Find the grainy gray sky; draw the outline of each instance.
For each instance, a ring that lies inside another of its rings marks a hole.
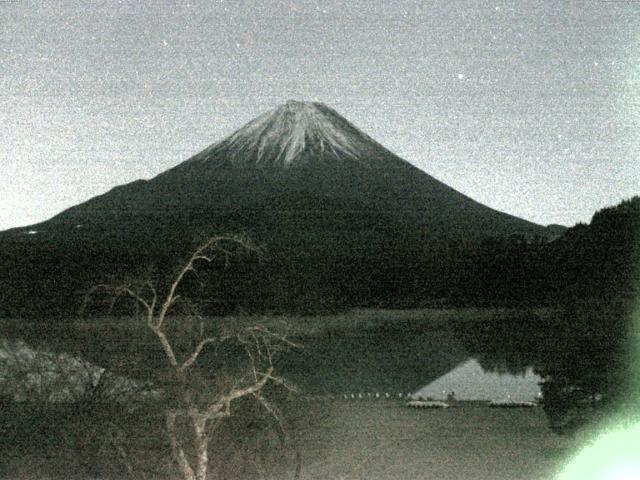
[[[410,1],[267,0],[263,1],[56,1],[0,0],[0,230],[42,221],[64,209],[127,182],[156,175],[225,136],[259,114],[290,99],[323,101],[391,150],[447,184],[489,206],[538,222],[569,224],[589,220],[594,211],[640,192],[640,2],[620,0]]]

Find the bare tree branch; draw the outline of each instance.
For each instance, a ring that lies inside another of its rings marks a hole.
[[[197,359],[199,355],[205,346],[210,343],[216,343],[221,341],[221,339],[214,337],[209,337],[200,341],[196,346],[194,350],[190,356],[179,366],[178,371],[183,372],[191,366]]]
[[[270,415],[275,419],[281,433],[284,439],[288,438],[288,433],[285,427],[284,421],[280,412],[276,407],[266,400],[266,398],[259,393],[261,392],[257,392],[252,395],[257,399],[257,400]]]
[[[165,334],[157,327],[153,326],[152,330],[158,338],[171,366],[177,369],[178,365],[178,362],[176,358],[175,354],[171,345]]]
[[[259,251],[250,240],[237,235],[220,235],[211,237],[198,247],[178,273],[171,285],[157,317],[157,327],[161,327],[171,306],[173,305],[179,296],[175,295],[178,287],[187,273],[194,270],[196,262],[201,261],[211,263],[215,257],[215,252],[220,251],[225,254],[225,267],[228,263],[227,255],[231,255],[228,250],[221,248],[220,244],[225,241],[234,243],[242,247],[248,251]]]
[[[266,373],[258,373],[258,376],[261,377],[258,381],[244,388],[234,388],[226,395],[221,396],[219,400],[212,404],[205,410],[204,415],[208,418],[217,418],[218,415],[222,415],[226,416],[230,415],[230,405],[232,401],[248,395],[252,395],[262,389],[271,378],[274,368],[270,366]]]
[[[99,290],[112,294],[114,304],[121,296],[127,296],[144,309],[145,324],[157,338],[163,350],[173,374],[179,379],[177,392],[183,409],[171,408],[165,412],[165,421],[173,458],[185,480],[206,480],[208,465],[208,444],[209,436],[223,418],[230,416],[233,402],[243,397],[251,396],[257,400],[269,414],[275,418],[284,436],[285,432],[280,412],[261,394],[261,390],[270,382],[292,390],[296,389],[274,374],[273,359],[276,354],[286,348],[299,346],[286,337],[261,326],[245,328],[235,333],[218,331],[214,334],[205,332],[204,322],[196,306],[180,296],[179,289],[188,272],[194,272],[198,263],[211,263],[219,257],[227,267],[233,252],[228,246],[234,245],[248,252],[260,253],[260,249],[247,238],[239,235],[219,235],[211,237],[195,249],[170,282],[167,289],[160,288],[150,280],[96,285],[86,295],[82,310],[86,308],[88,299]],[[248,372],[237,380],[234,385],[208,398],[206,393],[192,390],[202,379],[196,374],[190,378],[187,374],[209,344],[217,346],[234,338],[244,349],[249,362]],[[195,334],[197,338],[185,352],[174,333],[165,329],[168,316],[178,302],[186,308],[191,319],[199,320]],[[189,437],[191,444],[189,450],[195,452],[195,459],[189,459],[180,440],[180,433],[176,423],[178,415],[185,415],[193,429],[193,435]]]
[[[121,292],[125,293],[135,300],[143,306],[144,306],[147,312],[147,318],[153,318],[155,303],[150,303],[141,296],[142,295],[135,291],[131,287],[127,286],[120,286],[116,288],[116,292]]]

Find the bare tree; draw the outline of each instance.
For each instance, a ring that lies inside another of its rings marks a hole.
[[[198,308],[181,296],[180,288],[187,275],[195,273],[197,265],[221,260],[227,266],[234,251],[240,250],[259,254],[259,249],[246,237],[234,235],[217,235],[209,238],[197,247],[166,286],[158,285],[157,281],[142,280],[96,285],[87,296],[87,300],[100,291],[109,293],[113,304],[125,296],[133,301],[144,325],[160,346],[166,360],[166,369],[170,378],[166,393],[171,400],[164,404],[165,426],[174,462],[185,480],[206,480],[209,467],[209,440],[222,420],[232,415],[234,403],[240,399],[250,397],[256,400],[266,411],[280,422],[279,410],[268,401],[263,392],[267,384],[276,384],[292,389],[288,382],[274,374],[274,356],[284,349],[295,345],[284,334],[275,332],[261,325],[241,326],[213,325],[198,313]],[[243,359],[236,368],[211,372],[197,365],[207,349],[217,350],[230,342],[242,355]],[[188,425],[191,432],[185,433],[181,425]],[[182,315],[174,314],[181,309]]]

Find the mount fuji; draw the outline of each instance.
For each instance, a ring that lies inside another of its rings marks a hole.
[[[169,219],[182,219],[192,226],[223,225],[222,216],[237,216],[244,209],[253,212],[267,210],[276,215],[297,212],[299,218],[331,209],[338,218],[349,213],[384,217],[392,213],[404,217],[401,223],[412,223],[430,239],[463,237],[467,239],[514,234],[545,236],[545,227],[493,210],[476,202],[442,183],[397,156],[359,130],[332,109],[321,103],[289,101],[258,117],[225,139],[213,145],[184,162],[148,181],[140,180],[119,187],[63,212],[46,222],[12,231],[29,231],[42,233],[83,228],[127,229],[130,224],[144,224],[152,230],[155,223],[164,224]],[[253,230],[255,223],[247,221],[243,228]]]
[[[186,251],[196,233],[244,231],[269,251],[267,263],[251,274],[251,285],[230,289],[239,304],[249,295],[275,304],[297,298],[300,303],[339,296],[347,303],[367,304],[413,289],[416,284],[431,285],[436,275],[445,279],[454,265],[448,261],[455,253],[486,238],[511,236],[548,238],[552,233],[543,226],[491,209],[454,190],[386,149],[328,106],[321,103],[290,101],[252,120],[230,136],[150,180],[139,180],[116,188],[69,209],[44,222],[0,233],[6,264],[12,266],[9,278],[26,273],[41,278],[56,277],[55,286],[66,283],[59,279],[75,277],[74,288],[108,273],[135,271],[142,263],[167,264]]]

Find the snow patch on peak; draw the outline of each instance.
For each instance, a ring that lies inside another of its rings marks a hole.
[[[312,102],[308,102],[300,101],[292,99],[288,99],[286,103],[281,106],[276,108],[285,108],[290,110],[303,109],[314,108],[317,102],[316,103]]]
[[[363,145],[373,141],[353,126],[336,112],[323,104],[316,102],[305,102],[290,100],[284,104],[261,115],[221,142],[213,146],[203,160],[209,159],[211,153],[218,152],[232,158],[241,158],[258,163],[267,163],[287,167],[294,163],[303,152],[326,153],[358,159]]]

